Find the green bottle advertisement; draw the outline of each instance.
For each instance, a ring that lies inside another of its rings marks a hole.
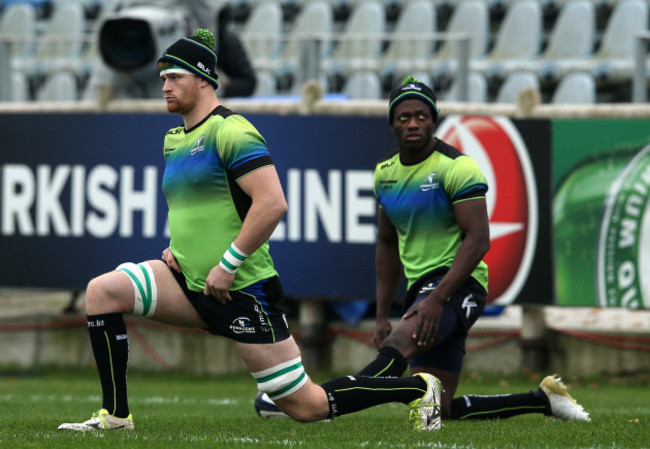
[[[582,163],[568,174],[558,188],[553,202],[553,215],[555,239],[556,285],[556,300],[559,305],[640,308],[650,309],[650,145],[640,150],[620,151],[599,155]]]

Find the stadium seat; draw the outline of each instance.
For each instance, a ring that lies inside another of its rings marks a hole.
[[[511,71],[513,66],[522,60],[530,60],[539,54],[542,42],[542,32],[543,20],[542,11],[539,0],[520,0],[510,5],[503,20],[500,22],[494,45],[487,57],[470,63],[470,70],[494,76],[504,77]]]
[[[555,64],[555,74],[558,78],[575,71],[584,71],[592,73],[598,80],[614,82],[629,80],[632,76],[635,35],[648,29],[648,10],[649,6],[647,0],[619,0],[614,6],[602,36],[600,45],[596,52],[586,58],[563,60]]]
[[[535,73],[524,71],[519,72],[514,72],[508,75],[500,87],[495,99],[495,103],[516,103],[519,92],[523,89],[531,87],[539,91],[540,87],[539,81]]]
[[[10,97],[9,101],[16,102],[25,102],[30,101],[30,96],[29,81],[24,73],[19,71],[14,71],[10,73],[11,80]]]
[[[300,42],[305,39],[318,39],[319,43],[319,55],[320,61],[324,60],[331,54],[331,38],[334,28],[333,12],[330,3],[326,0],[316,0],[308,2],[304,5],[294,20],[288,38],[288,40],[283,50],[280,63],[277,72],[281,75],[289,74],[295,77],[300,54]]]
[[[272,70],[276,68],[282,46],[281,37],[283,21],[283,16],[281,6],[277,1],[267,0],[267,1],[256,4],[250,14],[245,24],[241,34],[242,42],[250,59],[253,66],[256,70]]]
[[[47,24],[43,35],[37,43],[36,56],[33,74],[39,75],[61,70],[68,70],[76,64],[81,56],[85,41],[85,20],[83,6],[79,3],[73,2],[71,3],[61,3],[57,6]]]
[[[59,71],[49,76],[44,84],[37,93],[36,101],[74,101],[78,100],[78,93],[75,75],[68,71]]]
[[[17,4],[26,4],[32,6],[36,10],[40,11],[44,10],[50,6],[52,0],[2,0],[0,3],[0,8],[7,8],[12,7]]]
[[[9,45],[10,66],[12,70],[26,71],[29,65],[33,63],[35,39],[37,26],[36,12],[33,6],[28,3],[15,3],[5,7],[0,18],[0,42],[7,42]]]
[[[405,5],[390,35],[388,47],[380,61],[380,72],[383,77],[387,76],[398,71],[422,70],[427,68],[429,59],[431,59],[435,45],[427,35],[435,33],[437,28],[436,11],[435,7],[429,0],[412,0]]]
[[[588,58],[594,51],[596,27],[596,14],[593,0],[573,0],[563,5],[551,30],[547,46],[539,58],[532,60],[521,60],[514,64],[513,70],[528,70],[535,71],[541,79],[556,79],[555,71],[558,64],[570,64],[571,60]]]
[[[595,81],[592,75],[588,73],[576,72],[567,75],[561,79],[552,96],[551,103],[556,104],[592,104],[596,103],[596,88]]]
[[[355,5],[345,25],[339,40],[330,57],[324,61],[322,67],[325,73],[332,74],[348,73],[352,71],[366,69],[369,65],[376,64],[380,56],[383,34],[386,28],[385,9],[384,4],[378,0],[366,0]]]
[[[379,75],[374,72],[366,70],[363,70],[352,73],[346,80],[342,93],[352,99],[378,99],[382,98],[382,92],[381,83]]]
[[[276,77],[274,72],[270,71],[263,70],[256,73],[256,86],[252,96],[257,97],[272,96],[278,94],[277,87],[277,82]]]
[[[81,5],[84,10],[89,12],[95,9],[100,10],[103,6],[106,0],[51,0],[51,1],[55,8],[62,4],[69,3],[77,3]]]
[[[487,3],[483,0],[464,0],[457,3],[447,26],[443,31],[447,33],[467,33],[470,37],[470,47],[469,52],[471,61],[485,57],[489,42],[489,12]],[[454,76],[458,65],[458,42],[446,40],[440,46],[430,62],[431,70],[435,78],[443,76]]]
[[[467,101],[475,103],[484,103],[488,101],[487,88],[487,82],[485,77],[483,74],[476,72],[470,72],[468,75],[468,90]],[[444,101],[461,101],[458,92],[459,87],[456,79],[443,97]]]

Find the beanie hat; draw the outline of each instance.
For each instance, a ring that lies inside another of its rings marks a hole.
[[[211,31],[204,29],[199,29],[191,36],[184,37],[178,40],[169,47],[158,60],[158,69],[162,71],[165,67],[165,63],[172,64],[174,68],[184,69],[206,80],[212,84],[216,90],[218,87],[218,76],[216,72],[216,68],[217,56],[214,50],[216,39]]]
[[[389,117],[389,121],[392,123],[394,109],[398,104],[407,99],[416,99],[421,101],[430,106],[432,110],[432,115],[434,122],[437,121],[439,113],[436,103],[437,99],[432,89],[431,88],[414,77],[410,76],[405,78],[401,86],[398,87],[391,91],[389,98],[389,107],[388,111]]]

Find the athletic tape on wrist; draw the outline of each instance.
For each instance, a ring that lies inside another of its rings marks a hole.
[[[231,274],[235,274],[237,269],[240,267],[249,255],[238,248],[233,242],[223,255],[221,260],[219,264],[225,271]]]

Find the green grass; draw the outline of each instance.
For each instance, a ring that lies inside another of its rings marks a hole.
[[[56,431],[60,422],[85,420],[100,406],[99,387],[94,371],[47,370],[43,372],[0,375],[0,448],[103,448],[120,449],[139,448],[283,448],[288,447],[313,448],[500,448],[650,448],[650,393],[647,376],[623,380],[614,378],[584,379],[567,379],[572,392],[591,414],[594,422],[565,422],[536,415],[528,415],[500,421],[447,422],[443,431],[427,433],[413,432],[407,418],[406,406],[390,404],[339,418],[330,423],[299,424],[286,420],[262,420],[255,414],[252,403],[256,389],[253,379],[247,373],[240,376],[202,376],[173,373],[129,372],[130,404],[136,427],[132,432],[83,433]],[[526,391],[534,387],[539,380],[516,376],[504,378],[469,375],[463,378],[459,393],[493,394]],[[324,382],[326,376],[318,374],[313,379]]]

